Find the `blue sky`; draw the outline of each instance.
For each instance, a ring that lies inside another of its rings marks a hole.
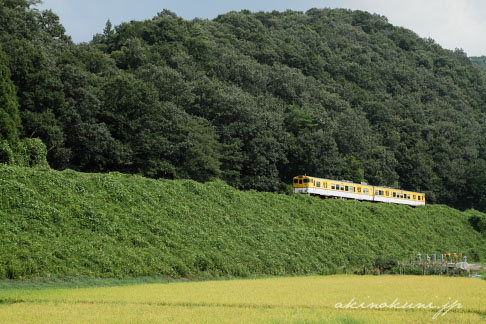
[[[461,48],[470,56],[486,55],[486,43],[484,33],[486,29],[486,1],[482,0],[295,0],[291,1],[287,0],[235,0],[231,1],[215,0],[202,1],[180,0],[140,0],[136,1],[124,0],[43,0],[43,4],[38,9],[51,9],[59,15],[62,23],[75,42],[83,42],[91,40],[93,35],[102,31],[108,18],[115,26],[125,21],[150,19],[164,9],[169,9],[185,19],[202,18],[212,19],[221,14],[234,10],[248,9],[252,11],[270,11],[274,10],[283,11],[287,9],[305,11],[311,8],[338,7],[363,10],[386,16],[392,24],[405,27],[411,29],[422,37],[430,37],[444,47],[450,49]]]

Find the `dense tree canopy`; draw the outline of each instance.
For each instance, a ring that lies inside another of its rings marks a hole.
[[[113,27],[111,23],[89,43],[74,45],[53,12],[33,9],[34,1],[13,0],[0,2],[0,39],[8,58],[8,67],[17,90],[23,137],[38,137],[46,144],[50,166],[60,169],[69,168],[90,172],[118,171],[141,174],[149,177],[190,178],[202,181],[218,177],[238,188],[274,191],[283,190],[293,176],[304,173],[320,177],[339,178],[426,192],[430,202],[439,202],[462,208],[472,207],[485,209],[482,179],[486,171],[486,79],[480,69],[472,64],[463,51],[444,50],[431,39],[422,39],[411,31],[390,25],[385,17],[364,12],[339,9],[312,9],[306,12],[231,12],[210,20],[184,20],[166,9],[147,21],[133,21]]]
[[[14,146],[18,143],[19,139],[20,118],[18,109],[18,105],[15,88],[10,78],[11,77],[6,55],[0,47],[0,141],[6,141],[10,146]]]

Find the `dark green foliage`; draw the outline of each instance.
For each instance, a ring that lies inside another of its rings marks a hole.
[[[380,256],[374,261],[374,267],[380,271],[382,273],[388,272],[392,271],[396,266],[397,268],[398,263],[395,257],[391,256],[388,257]]]
[[[469,207],[474,208],[480,210],[486,210],[486,162],[480,161],[479,163],[472,165],[465,170],[464,186],[463,195],[462,199],[463,207]],[[470,202],[469,204],[466,202]]]
[[[348,179],[356,183],[360,183],[365,180],[364,177],[364,172],[362,168],[360,166],[360,162],[353,156],[349,156],[345,161],[345,165],[343,169],[342,178],[343,179]]]
[[[482,68],[486,68],[486,56],[481,56],[479,57],[470,57],[470,59],[473,63],[474,64],[480,66]]]
[[[109,22],[88,44],[74,45],[54,13],[31,9],[37,1],[9,0],[0,3],[0,39],[17,93],[22,126],[21,137],[39,137],[46,145],[48,162],[56,169],[70,168],[87,172],[121,171],[157,178],[189,178],[201,181],[219,177],[236,188],[283,192],[293,176],[302,174],[359,181],[366,179],[369,183],[426,192],[429,202],[445,203],[460,208],[486,210],[483,181],[486,159],[486,70],[476,67],[461,50],[446,51],[430,39],[422,39],[411,31],[389,24],[385,17],[364,12],[339,9],[312,9],[306,12],[229,12],[211,21],[197,19],[186,21],[167,9],[146,21],[133,21],[114,26]],[[12,134],[19,125],[15,120],[2,125]],[[477,66],[485,58],[471,58]],[[1,122],[8,120],[0,109]]]
[[[486,217],[483,215],[472,215],[468,220],[470,224],[476,231],[481,233],[484,235],[486,235]]]
[[[1,142],[0,140],[0,163],[3,163],[9,165],[15,165],[15,160],[14,153],[11,148],[7,141],[2,140]]]
[[[18,109],[18,105],[15,88],[10,78],[11,76],[6,55],[5,55],[0,46],[0,141],[6,140],[11,145],[17,145],[19,138],[20,118]]]
[[[156,180],[116,173],[94,174],[15,167],[0,164],[0,278],[57,277],[125,277],[148,276],[191,277],[213,277],[224,276],[324,274],[380,267],[384,269],[391,266],[390,260],[401,260],[413,257],[417,252],[426,253],[461,252],[469,257],[470,262],[484,261],[486,257],[486,238],[472,229],[468,221],[473,216],[486,217],[477,211],[460,212],[442,205],[430,205],[414,208],[405,206],[336,200],[323,200],[302,195],[284,195],[236,190],[220,180],[204,184],[189,180]]]

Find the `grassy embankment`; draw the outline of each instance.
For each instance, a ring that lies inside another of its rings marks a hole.
[[[107,174],[86,174],[69,171],[62,172],[15,167],[0,166],[0,278],[62,277],[132,277],[143,276],[194,277],[222,277],[260,275],[326,274],[352,271],[365,267],[371,267],[375,259],[381,255],[398,259],[410,257],[416,253],[461,252],[469,256],[469,261],[486,261],[486,239],[469,225],[468,218],[477,211],[460,212],[442,205],[429,205],[417,208],[403,206],[334,200],[322,200],[301,195],[290,196],[267,193],[238,191],[220,181],[202,184],[191,181],[155,180],[115,173]]]

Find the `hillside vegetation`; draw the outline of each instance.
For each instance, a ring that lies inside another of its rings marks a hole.
[[[203,184],[190,180],[157,180],[117,173],[103,175],[6,166],[0,166],[0,278],[57,277],[124,277],[131,276],[210,277],[225,276],[319,274],[370,269],[378,257],[399,260],[414,257],[415,253],[463,252],[472,261],[486,260],[486,238],[473,228],[469,220],[472,216],[485,217],[481,213],[473,211],[461,212],[442,205],[431,205],[415,208],[404,206],[335,200],[323,200],[313,197],[237,190],[219,180]]]
[[[166,9],[146,21],[132,21],[113,27],[110,22],[89,43],[73,44],[54,12],[35,10],[36,0],[0,1],[0,102],[9,103],[0,113],[0,136],[15,152],[18,138],[38,137],[46,144],[48,163],[55,169],[69,168],[86,172],[124,172],[155,178],[191,179],[203,182],[218,177],[235,188],[282,192],[293,176],[303,174],[360,181],[364,178],[370,183],[426,192],[429,200],[460,208],[486,209],[486,117],[486,80],[463,52],[445,50],[432,40],[420,38],[412,31],[391,25],[385,17],[364,12],[339,9],[312,9],[306,12],[231,12],[210,20],[184,20]]]

